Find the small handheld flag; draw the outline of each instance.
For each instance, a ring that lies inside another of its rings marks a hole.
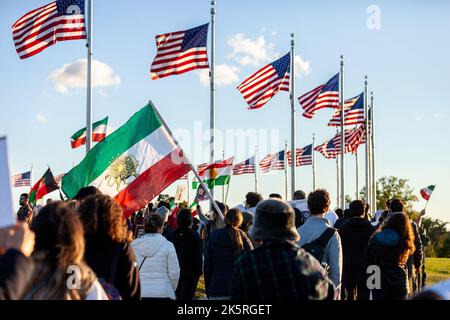
[[[431,195],[435,188],[435,185],[431,185],[429,186],[424,188],[420,190],[420,193],[423,199],[424,199],[428,202],[431,196]]]

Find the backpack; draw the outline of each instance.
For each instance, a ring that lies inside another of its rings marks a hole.
[[[117,267],[118,262],[121,248],[120,245],[117,245],[117,249],[115,251],[115,255],[113,261],[109,278],[107,281],[105,278],[101,277],[98,278],[99,283],[100,283],[109,299],[110,300],[122,300],[122,298],[119,291],[118,290],[113,284],[115,282]]]
[[[310,242],[303,245],[302,248],[307,252],[316,258],[322,265],[324,264],[326,265],[323,261],[325,254],[325,248],[328,243],[337,230],[333,228],[327,228],[320,236],[320,237]]]

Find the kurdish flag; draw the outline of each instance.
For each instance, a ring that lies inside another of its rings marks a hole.
[[[423,198],[427,201],[430,199],[431,195],[435,188],[435,185],[431,185],[427,187],[420,190],[420,193]]]
[[[201,169],[198,173],[204,183],[211,189],[215,186],[221,186],[229,184],[231,174],[232,174],[233,163],[234,157],[222,161],[218,161],[205,167]],[[193,189],[197,189],[199,183],[197,181],[193,181]]]
[[[106,137],[107,133],[107,131],[108,117],[105,118],[92,124],[92,141],[94,142],[98,142],[102,140]],[[86,128],[84,128],[79,130],[70,138],[71,142],[71,146],[73,150],[74,149],[86,144]]]
[[[42,198],[47,194],[56,190],[60,188],[59,187],[50,169],[50,167],[44,174],[42,178],[32,187],[29,193],[29,202],[34,205],[36,205],[37,200],[41,199]]]
[[[155,111],[153,104],[151,102],[136,113],[122,126],[96,145],[79,164],[66,174],[62,180],[62,189],[69,198],[73,198],[80,189],[87,186],[95,186],[103,193],[113,197],[122,208],[125,217],[142,208],[171,184],[187,173],[191,169],[182,152],[176,144],[171,135]]]

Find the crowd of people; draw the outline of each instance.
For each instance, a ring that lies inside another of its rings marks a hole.
[[[125,219],[120,208],[111,197],[104,195],[94,187],[87,187],[80,190],[76,197],[69,201],[47,201],[46,205],[37,210],[29,204],[27,194],[21,194],[16,226],[0,230],[0,299],[49,300],[193,300],[203,275],[206,297],[210,300],[363,300],[448,299],[448,282],[438,286],[439,290],[423,289],[417,278],[424,260],[424,254],[417,224],[407,216],[401,199],[389,199],[383,213],[372,220],[369,206],[361,200],[352,201],[347,208],[330,211],[330,194],[324,189],[315,190],[307,196],[302,190],[295,191],[292,202],[283,201],[281,195],[273,193],[265,200],[257,192],[249,192],[245,197],[245,205],[232,207],[217,201],[208,213],[199,205],[188,208],[162,200],[147,206]]]

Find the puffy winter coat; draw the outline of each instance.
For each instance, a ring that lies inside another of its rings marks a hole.
[[[131,245],[136,255],[137,265],[140,271],[141,289],[141,297],[167,298],[176,299],[175,292],[178,284],[180,273],[179,265],[175,249],[172,243],[165,239],[161,234],[157,233],[147,234],[133,241]]]

